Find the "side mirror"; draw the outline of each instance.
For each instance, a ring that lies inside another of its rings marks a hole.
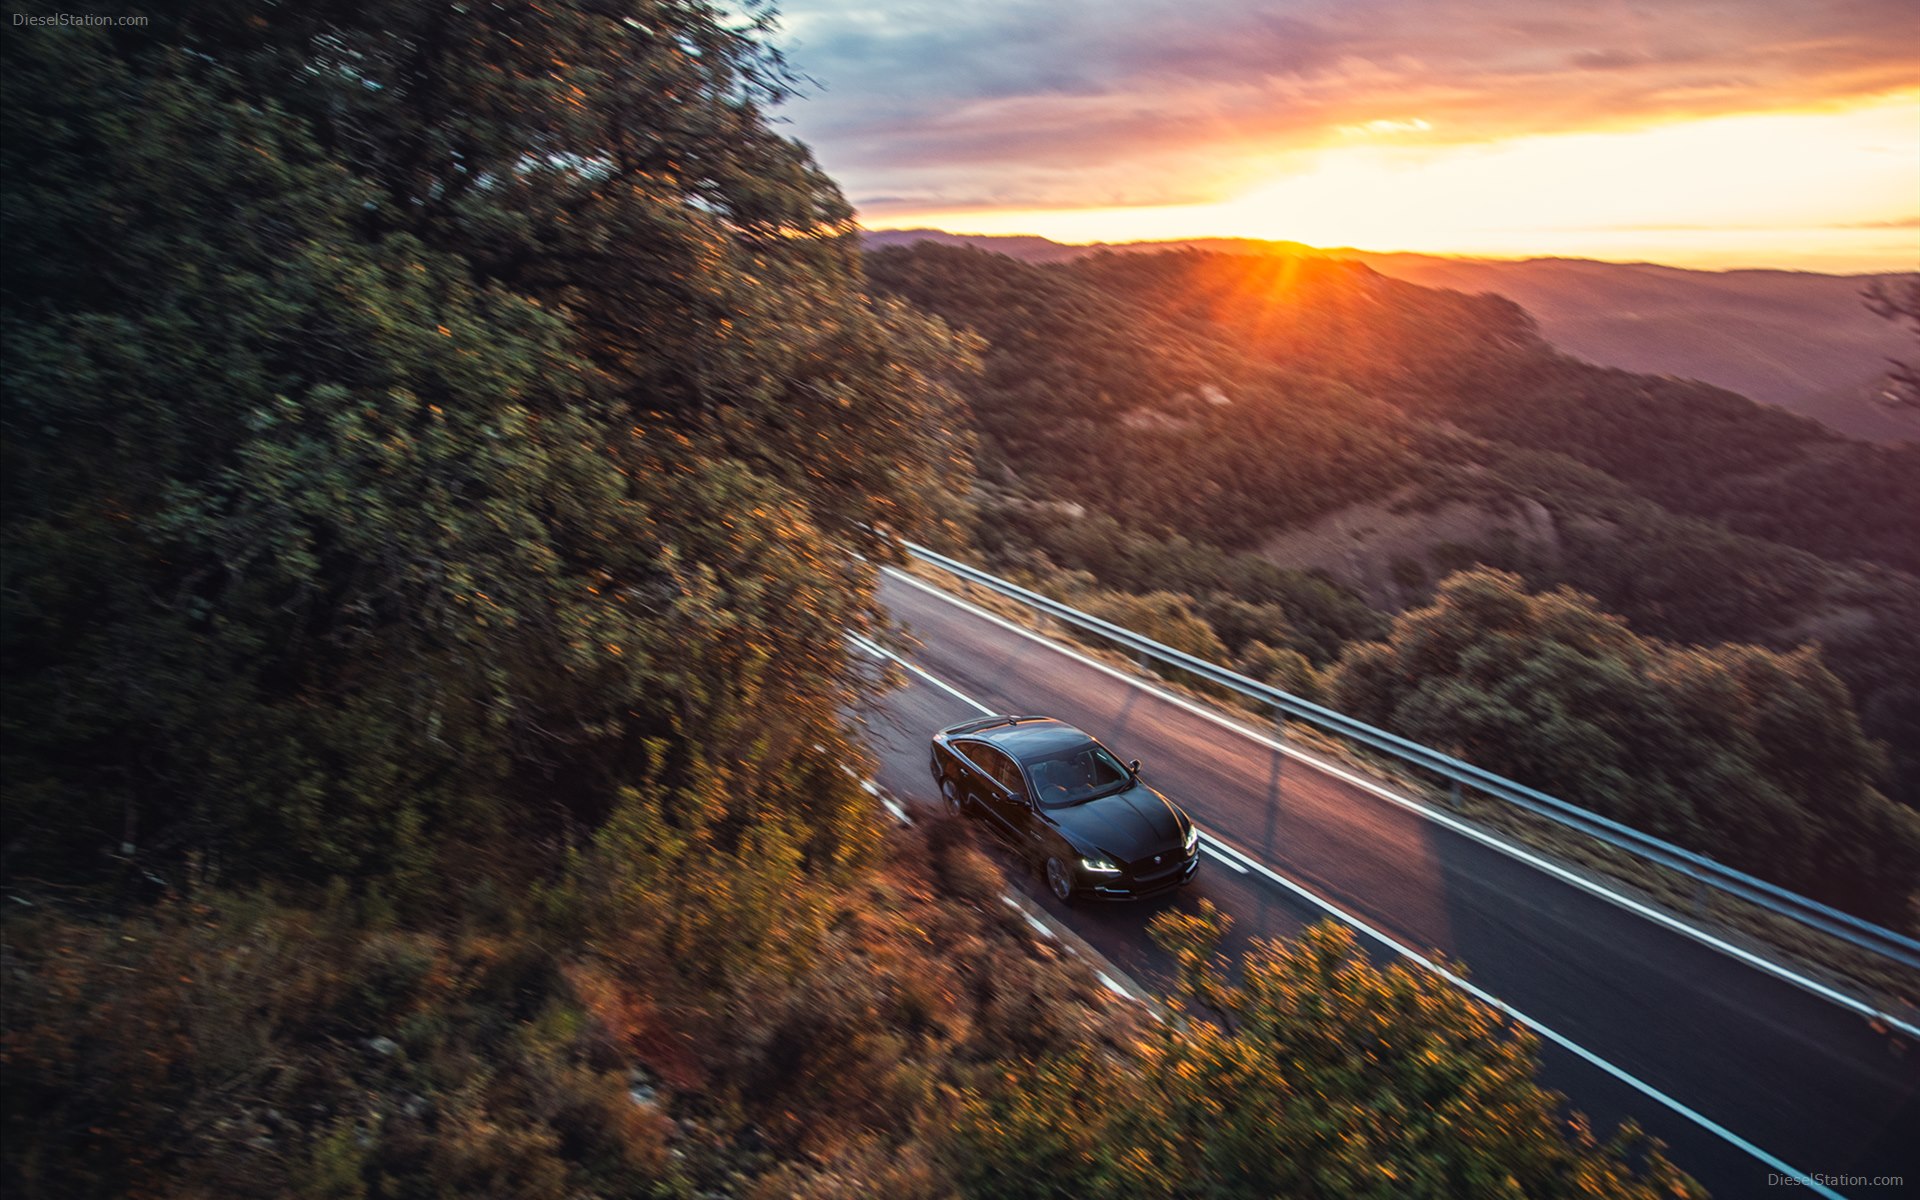
[[[1141,762],[1137,759],[1133,759],[1129,764],[1129,772],[1137,776],[1141,769]]]
[[[1011,791],[1010,795],[1013,801],[1021,805],[1029,808],[1033,807],[1033,802],[1031,798],[1027,793],[1020,791]]]

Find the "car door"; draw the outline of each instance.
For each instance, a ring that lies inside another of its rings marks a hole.
[[[964,752],[985,774],[985,783],[975,794],[998,832],[1017,843],[1027,841],[1029,812],[1027,786],[1015,761],[1002,751],[983,742],[966,745]]]
[[[1001,784],[989,770],[991,747],[977,740],[956,740],[951,744],[955,755],[956,782],[961,795],[968,800],[975,809],[998,828],[999,814],[991,805],[991,799]]]

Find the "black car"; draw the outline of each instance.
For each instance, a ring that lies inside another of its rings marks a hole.
[[[1138,761],[1126,765],[1087,733],[1057,720],[1038,716],[993,716],[942,728],[932,739],[931,771],[950,814],[977,814],[1043,870],[1049,888],[1064,902],[1080,895],[1127,900],[1159,893],[1191,881],[1198,868],[1198,830],[1180,808],[1140,781]]]

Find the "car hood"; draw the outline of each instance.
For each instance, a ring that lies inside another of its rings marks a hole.
[[[1046,810],[1047,817],[1078,843],[1130,861],[1180,848],[1182,839],[1181,824],[1176,808],[1156,791],[1141,783],[1125,791],[1072,806]]]

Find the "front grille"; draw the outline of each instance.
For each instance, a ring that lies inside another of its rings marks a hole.
[[[1191,860],[1178,849],[1167,852],[1161,856],[1162,861],[1156,865],[1151,856],[1127,864],[1127,877],[1135,886],[1149,886],[1179,877]]]

